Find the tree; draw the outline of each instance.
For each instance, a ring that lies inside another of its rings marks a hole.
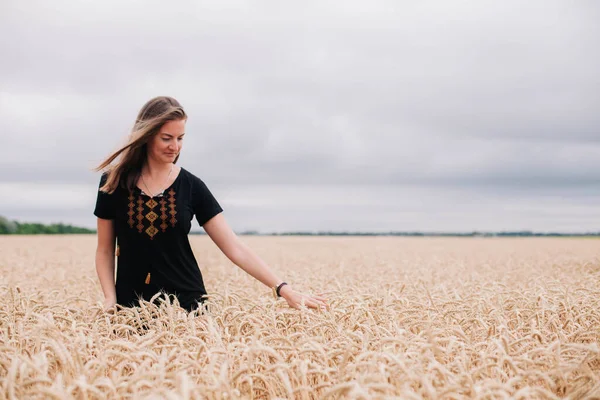
[[[11,221],[6,218],[2,216],[0,216],[0,234],[12,234],[17,232],[17,224],[13,221]]]
[[[95,233],[96,231],[90,229],[72,226],[73,225],[66,225],[62,223],[47,225],[39,223],[20,223],[16,221],[11,221],[0,215],[0,234],[82,234]]]

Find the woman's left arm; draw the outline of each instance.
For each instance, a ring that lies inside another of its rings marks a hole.
[[[274,273],[265,262],[254,253],[246,244],[242,242],[229,226],[226,221],[222,213],[219,213],[204,224],[203,227],[208,235],[224,254],[227,258],[246,272],[270,288],[276,287],[283,281],[277,276]],[[284,285],[280,290],[281,296],[286,299],[290,307],[298,309],[303,304],[310,308],[328,308],[327,299],[320,295],[306,295],[299,293],[292,289],[290,285]]]

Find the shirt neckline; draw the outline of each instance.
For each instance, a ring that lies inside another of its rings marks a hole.
[[[135,188],[141,194],[151,198],[160,197],[164,197],[164,193],[171,189],[180,178],[184,169],[183,167],[180,167],[178,174],[173,182],[166,188],[161,192],[160,192],[153,197],[152,197],[148,194],[147,194],[140,188],[136,185]]]

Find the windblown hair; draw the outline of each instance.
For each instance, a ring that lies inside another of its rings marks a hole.
[[[165,96],[159,96],[148,101],[139,112],[127,143],[108,157],[93,170],[97,172],[107,168],[107,181],[99,190],[110,194],[114,192],[119,185],[128,190],[133,190],[137,181],[141,174],[141,170],[147,158],[147,144],[166,122],[174,120],[186,120],[187,116],[179,102],[173,98]],[[110,165],[118,156],[119,158],[115,163]],[[179,155],[175,159],[174,163],[178,161]]]

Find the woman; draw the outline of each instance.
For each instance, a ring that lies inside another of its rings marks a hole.
[[[222,213],[222,208],[201,179],[185,169],[175,165],[180,155],[187,116],[180,104],[171,97],[157,97],[147,102],[140,111],[127,144],[111,155],[97,167],[96,172],[109,167],[107,172],[102,175],[94,213],[97,217],[98,242],[96,256],[96,268],[105,299],[104,309],[111,309],[117,304],[127,307],[139,305],[139,297],[147,300],[160,291],[176,296],[181,306],[190,311],[196,309],[206,293],[201,273],[192,251],[188,238],[193,216],[229,260],[272,289],[275,297],[283,297],[292,308],[299,308],[303,303],[310,308],[327,308],[327,300],[319,295],[311,296],[298,293],[274,274],[271,270],[251,249],[241,242],[228,225]],[[114,279],[115,253],[118,259],[116,285]],[[110,165],[119,156],[119,160]]]

